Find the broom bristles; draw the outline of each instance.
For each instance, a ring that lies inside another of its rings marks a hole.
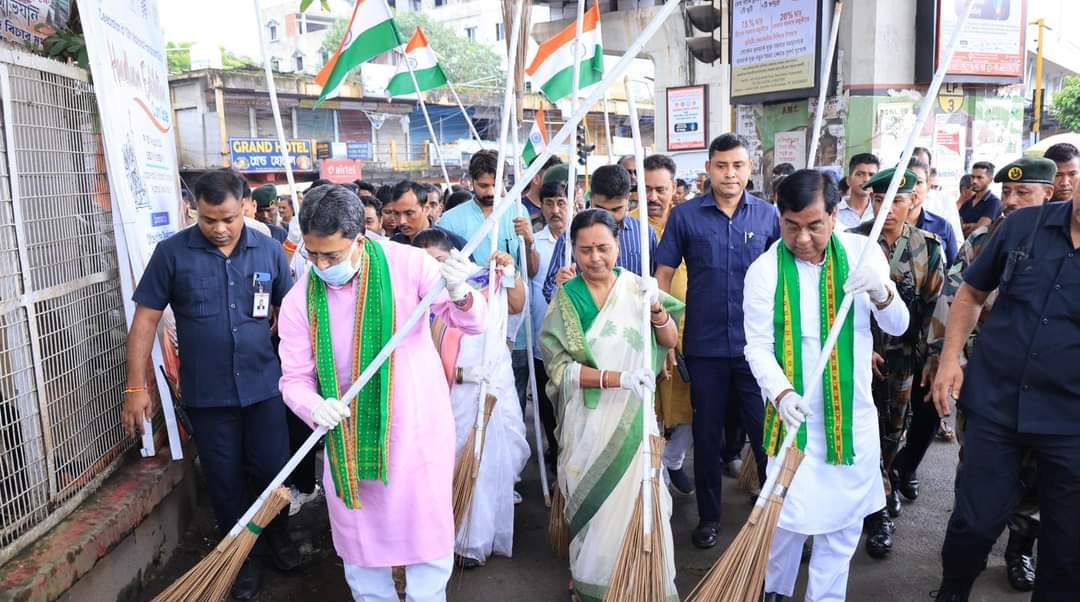
[[[272,491],[251,522],[254,527],[243,528],[238,535],[224,538],[208,555],[162,592],[154,598],[152,602],[217,602],[223,600],[229,592],[235,579],[258,537],[258,533],[272,521],[290,501],[289,490],[283,486]]]
[[[752,452],[752,449],[748,448],[743,458],[742,468],[737,476],[736,485],[740,490],[752,493],[760,490],[760,484],[755,456]]]
[[[570,538],[569,529],[565,514],[565,502],[560,485],[556,482],[552,492],[548,526],[548,541],[557,557],[561,559],[568,559]]]
[[[661,602],[666,599],[665,590],[669,580],[666,574],[666,564],[663,525],[664,518],[661,506],[660,481],[653,477],[650,488],[652,529],[647,540],[643,532],[643,497],[639,492],[624,540],[615,563],[608,590],[604,598],[605,602],[622,602],[626,600],[638,600],[644,602]],[[651,466],[655,472],[659,470],[664,442],[662,438],[653,436],[650,440]]]
[[[777,486],[764,506],[755,506],[749,518],[732,543],[690,594],[685,602],[758,602],[762,596],[769,552],[784,500],[785,494],[803,457],[803,452],[795,447],[788,450],[777,481]]]
[[[485,436],[480,443],[480,459],[474,452],[477,429],[472,427],[456,462],[453,477],[453,510],[455,530],[461,529],[466,523],[471,510],[479,467],[486,441]],[[488,394],[485,400],[484,413],[481,431],[485,432],[493,411],[496,400],[496,396]]]

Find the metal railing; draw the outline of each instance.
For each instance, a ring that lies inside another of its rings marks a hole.
[[[20,52],[0,49],[0,564],[7,560],[66,516],[118,465],[117,459],[133,444],[121,431],[119,415],[126,372],[125,355],[126,327],[113,234],[108,184],[93,87],[82,70]]]

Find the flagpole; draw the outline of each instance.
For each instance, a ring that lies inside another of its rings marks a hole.
[[[614,164],[613,145],[609,116],[608,93],[605,91],[603,98],[604,126],[607,148],[608,164]]]
[[[406,53],[401,53],[404,61],[407,67],[414,86],[419,104],[428,129],[435,147],[437,159],[439,163],[448,191],[452,186],[443,157],[439,141],[435,132],[423,98],[423,94],[420,90],[411,61]]]
[[[550,507],[550,495],[546,472],[546,463],[541,433],[542,427],[539,414],[540,399],[536,382],[535,356],[533,346],[534,337],[531,302],[532,297],[531,278],[528,274],[528,258],[525,250],[524,237],[518,235],[518,247],[524,251],[519,254],[519,269],[523,276],[522,278],[525,295],[523,314],[528,372],[529,376],[528,385],[533,403],[533,421],[535,445],[537,451],[538,465],[545,507]],[[522,174],[520,149],[517,123],[512,130],[513,155],[515,159],[515,185],[519,182]],[[529,214],[519,202],[517,209],[519,217],[529,218]],[[515,94],[512,110],[515,117],[517,113],[516,98]]]
[[[257,25],[258,34],[262,55],[265,78],[267,83],[277,136],[281,149],[281,156],[290,192],[290,203],[294,214],[298,214],[296,185],[288,150],[287,140],[285,136],[276,89],[276,86],[271,67],[269,48],[263,30],[261,19],[261,0],[253,0]]]
[[[820,88],[817,102],[809,152],[806,165],[809,169],[816,165],[816,154],[818,149],[821,129],[825,110],[826,97],[830,79],[833,59],[837,44],[840,21],[843,5],[842,0],[836,0],[833,14],[830,39],[828,50],[827,59],[822,71],[822,78],[819,84]]]
[[[579,49],[582,35],[585,6],[585,0],[577,0],[577,7],[575,27],[575,36],[572,47],[573,59],[571,106],[571,114],[576,113],[578,108],[578,99],[580,84],[580,75],[581,53]],[[567,169],[568,181],[568,193],[571,199],[568,205],[568,223],[572,223],[576,211],[577,147],[577,135],[570,137]],[[569,242],[569,226],[565,233],[567,240],[564,249],[564,265],[569,266],[573,261],[572,246]]]
[[[472,120],[465,108],[458,94],[451,81],[447,77],[447,84],[456,102],[464,117],[465,121],[468,126],[471,135],[480,146],[482,149],[482,140],[476,129]]]

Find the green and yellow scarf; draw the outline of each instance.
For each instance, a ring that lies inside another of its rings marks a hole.
[[[351,403],[351,415],[326,435],[326,449],[335,490],[345,506],[351,509],[360,509],[359,480],[379,480],[388,485],[389,440],[392,406],[390,394],[393,354]],[[355,381],[393,335],[395,320],[390,273],[384,252],[378,244],[370,240],[364,240],[362,264],[357,276],[351,380]],[[320,393],[324,397],[340,398],[342,393],[339,383],[332,340],[326,284],[314,271],[309,271],[307,294],[307,308]]]
[[[842,326],[837,343],[832,351],[823,376],[824,422],[827,449],[826,460],[829,464],[853,465],[855,457],[852,420],[854,388],[853,374],[854,344],[853,315],[849,312]],[[802,331],[798,272],[794,255],[782,244],[777,245],[778,273],[774,307],[774,350],[777,359],[795,390],[800,395],[804,393],[803,366],[801,351]],[[842,244],[834,232],[827,246],[825,263],[822,270],[819,285],[820,341],[824,344],[844,296],[843,287],[849,271],[848,257]],[[766,405],[764,448],[769,455],[775,455],[785,435],[785,427],[773,403]],[[807,426],[804,422],[797,436],[797,446],[805,451]]]

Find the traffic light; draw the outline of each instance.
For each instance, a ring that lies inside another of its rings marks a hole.
[[[685,12],[693,28],[706,34],[688,36],[687,44],[691,54],[699,61],[706,63],[712,63],[722,58],[723,43],[716,37],[717,30],[722,27],[722,13],[712,1],[705,4],[688,7]]]
[[[580,166],[587,166],[587,156],[595,149],[595,145],[586,144],[586,130],[584,122],[579,122],[576,133],[577,149],[577,159]]]

